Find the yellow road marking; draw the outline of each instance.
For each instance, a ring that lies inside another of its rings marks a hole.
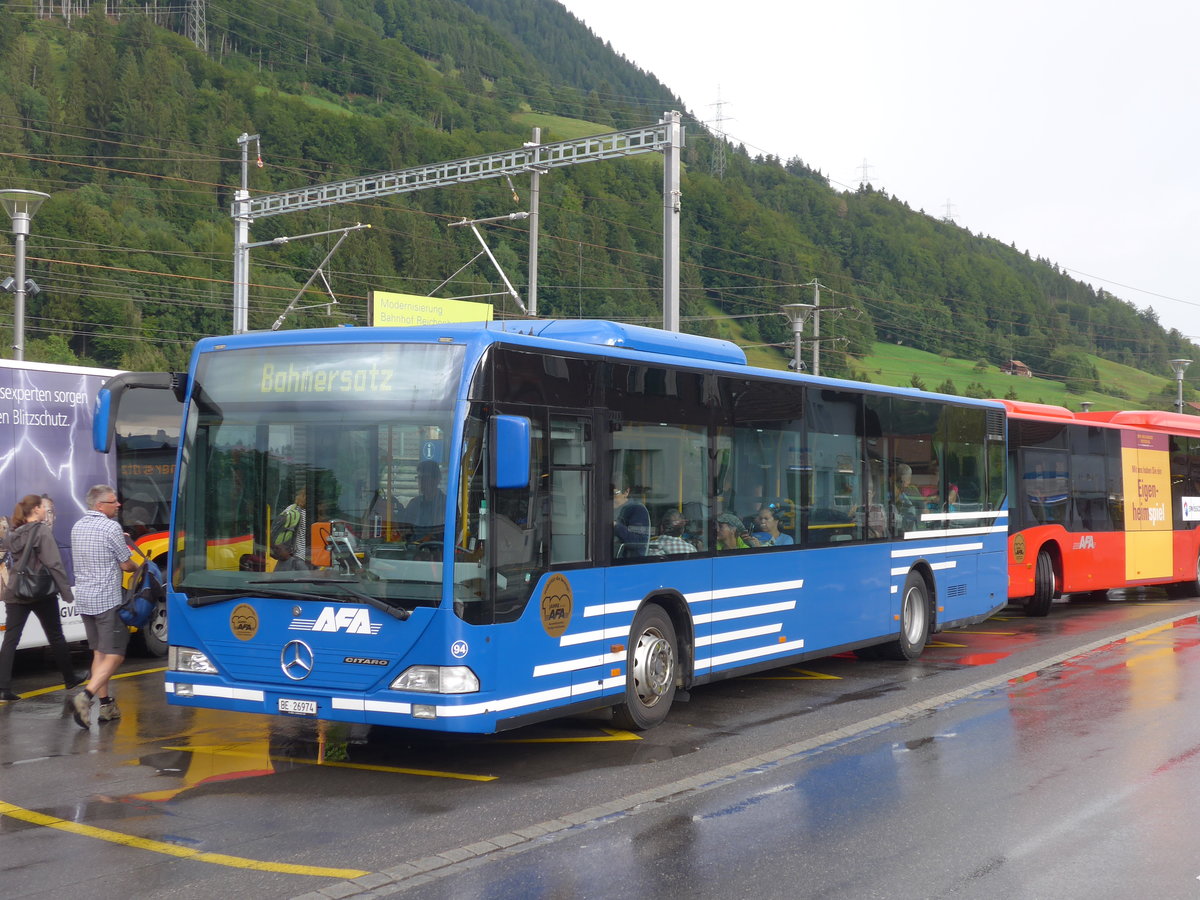
[[[841,680],[840,676],[827,674],[806,670],[793,668],[788,670],[798,674],[783,676],[749,676],[749,680]]]
[[[1162,632],[1172,630],[1177,627],[1174,623],[1168,623],[1150,628],[1129,637],[1126,642],[1140,641]]]
[[[1175,648],[1168,646],[1152,650],[1148,652],[1133,656],[1124,663],[1127,668],[1133,668],[1148,663],[1155,663],[1159,662],[1164,658],[1169,658],[1173,656],[1175,652]]]
[[[503,739],[495,742],[502,743],[530,744],[537,743],[577,743],[627,741],[641,741],[641,737],[631,732],[617,729],[601,728],[605,736],[562,737],[556,738]]]
[[[365,870],[325,867],[263,861],[191,849],[166,842],[138,837],[106,829],[65,820],[0,801],[0,814],[32,824],[147,851],[229,867],[281,873],[345,879],[361,877],[371,873]]]
[[[476,775],[439,771],[325,760],[319,760],[270,754],[265,757],[272,761],[305,765],[344,768],[396,774],[404,774],[483,782],[497,780],[497,776],[487,775]],[[262,752],[242,749],[237,745],[199,745],[195,746],[163,746],[163,750],[197,753],[209,753],[215,756],[245,757],[260,760],[264,758]]]
[[[1009,636],[1016,636],[1017,632],[988,631],[978,630],[955,629],[951,629],[949,633],[971,634]]]
[[[21,694],[21,698],[26,699],[66,689],[64,684],[59,684],[44,688],[26,692]],[[110,681],[116,679],[134,677],[143,675],[161,673],[166,671],[166,667],[162,667],[153,669],[117,674],[110,677]]]
[[[949,648],[964,648],[968,645],[941,641],[932,641],[932,640],[927,643],[926,647]]]

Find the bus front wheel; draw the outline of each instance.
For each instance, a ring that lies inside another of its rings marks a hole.
[[[899,660],[912,660],[920,656],[927,643],[931,625],[930,606],[927,586],[924,579],[916,571],[910,571],[903,589],[900,616],[900,637],[896,640],[878,647],[878,652],[881,658]]]
[[[150,618],[144,625],[140,626],[137,632],[131,636],[130,647],[137,655],[149,657],[162,657],[167,655],[168,645],[166,605],[165,601],[158,601]]]
[[[1053,562],[1048,552],[1040,551],[1036,560],[1034,590],[1033,596],[1027,599],[1024,605],[1026,615],[1032,617],[1043,617],[1048,614],[1056,592],[1055,577]]]
[[[627,730],[645,730],[660,724],[667,716],[675,694],[678,668],[678,656],[675,630],[670,617],[662,607],[651,604],[642,608],[635,617],[629,638],[625,696],[625,701],[614,708],[614,724]]]

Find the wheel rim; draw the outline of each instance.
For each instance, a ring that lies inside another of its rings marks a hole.
[[[657,628],[650,628],[640,635],[635,646],[633,666],[634,687],[641,704],[646,707],[654,707],[670,689],[673,678],[674,658],[671,644]]]
[[[919,588],[915,586],[910,586],[905,593],[902,611],[902,627],[905,638],[909,643],[914,645],[920,642],[923,636],[925,612],[922,607],[923,595]]]
[[[165,644],[168,640],[166,607],[165,603],[157,604],[150,620],[149,627],[151,634],[157,639]]]

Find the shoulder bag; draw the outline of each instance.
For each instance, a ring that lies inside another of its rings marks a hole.
[[[56,594],[57,590],[52,574],[35,555],[34,550],[38,535],[38,530],[36,526],[31,531],[25,548],[11,575],[12,595],[20,601],[30,602],[47,598]]]

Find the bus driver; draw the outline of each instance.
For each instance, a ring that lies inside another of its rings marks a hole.
[[[418,493],[405,507],[404,520],[412,526],[412,540],[416,542],[432,540],[441,540],[444,527],[444,517],[447,498],[439,486],[440,480],[440,466],[436,461],[426,459],[419,462],[417,469],[417,479]]]

